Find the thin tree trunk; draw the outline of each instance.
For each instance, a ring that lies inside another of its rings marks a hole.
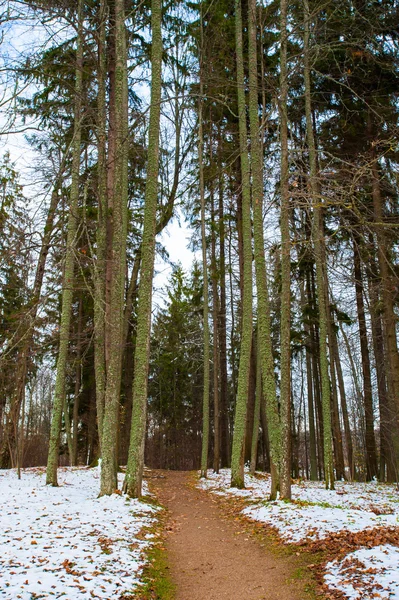
[[[73,438],[71,462],[73,466],[77,466],[78,454],[78,433],[79,411],[79,406],[82,370],[81,358],[82,348],[82,321],[83,301],[81,295],[79,301],[78,326],[77,332],[76,355],[75,386],[74,393],[73,416]]]
[[[107,5],[106,0],[101,0],[99,12],[98,41],[98,58],[97,77],[98,93],[97,97],[98,121],[97,141],[98,147],[97,177],[98,187],[98,207],[96,236],[97,254],[94,270],[94,356],[98,434],[100,455],[102,451],[102,436],[105,401],[106,376],[105,339],[105,308],[106,304],[105,293],[106,260],[107,250],[107,168],[106,145],[106,40]]]
[[[280,123],[281,167],[280,181],[281,207],[280,219],[281,235],[281,295],[280,346],[281,360],[280,405],[281,431],[281,441],[282,447],[280,473],[280,489],[282,498],[291,499],[291,374],[290,340],[291,308],[291,294],[290,290],[291,276],[289,215],[290,211],[288,149],[288,118],[287,111],[288,89],[287,58],[288,35],[287,22],[288,0],[280,0],[280,99],[279,103]]]
[[[363,380],[363,393],[365,416],[366,474],[367,480],[371,480],[377,476],[377,464],[376,447],[374,431],[374,419],[372,393],[371,372],[366,323],[363,293],[363,278],[361,266],[361,261],[359,249],[359,235],[354,232],[353,238],[354,277],[355,281],[356,301],[359,327]]]
[[[309,433],[310,457],[310,479],[313,481],[317,480],[317,459],[316,440],[314,407],[313,388],[312,373],[311,350],[310,327],[306,317],[304,320],[304,327],[307,338],[305,353],[306,367],[307,385],[308,407]],[[304,283],[300,282],[300,288],[302,311],[304,311],[306,304],[304,287]]]
[[[210,343],[209,320],[209,303],[207,253],[206,226],[206,217],[205,194],[203,156],[204,149],[203,134],[203,96],[202,31],[202,16],[201,18],[201,47],[200,88],[199,111],[198,153],[199,167],[201,218],[201,236],[202,258],[203,286],[203,367],[204,371],[203,388],[203,431],[201,461],[201,477],[206,477],[207,475],[209,444],[209,411],[210,365]]]
[[[219,195],[218,218],[219,248],[219,266],[220,296],[218,322],[218,336],[219,358],[220,382],[220,410],[221,414],[220,418],[221,424],[221,467],[227,467],[230,461],[230,443],[228,413],[228,386],[226,337],[226,276],[225,253],[225,235],[223,185],[223,178],[221,160],[219,160]],[[221,136],[219,136],[219,154],[221,151]]]
[[[214,447],[213,468],[215,473],[219,473],[220,461],[220,409],[219,380],[219,350],[218,327],[219,303],[218,284],[218,277],[216,257],[216,241],[215,234],[216,228],[213,189],[211,189],[211,212],[212,216],[211,225],[211,254],[212,276],[212,311],[213,333],[213,384],[214,406]]]
[[[136,344],[134,372],[132,423],[127,469],[124,485],[124,490],[130,497],[140,497],[142,492],[142,480],[144,464],[144,452],[146,428],[148,375],[149,361],[149,348],[151,325],[152,292],[155,250],[156,216],[158,191],[159,154],[160,112],[161,98],[162,54],[163,50],[161,26],[162,12],[162,0],[152,0],[151,9],[152,42],[151,59],[152,70],[151,81],[151,100],[149,132],[147,175],[145,197],[144,224],[142,246],[142,260],[138,299]]]
[[[256,388],[255,401],[253,425],[251,451],[250,470],[251,474],[255,473],[257,462],[260,418],[262,395],[262,382],[261,359],[261,351],[259,345],[259,337],[257,333],[256,340]]]
[[[78,27],[75,78],[75,93],[72,171],[72,177],[70,193],[70,204],[68,217],[66,251],[62,290],[62,301],[60,331],[59,350],[57,364],[57,372],[54,391],[54,398],[46,476],[46,485],[58,486],[57,473],[63,409],[65,402],[65,387],[72,307],[74,279],[75,253],[75,246],[78,223],[79,178],[81,147],[82,92],[83,42],[83,1],[79,0],[77,16],[78,20]]]
[[[332,420],[333,442],[336,477],[340,480],[345,477],[345,471],[343,451],[342,437],[339,412],[338,398],[337,383],[336,379],[334,355],[333,348],[333,329],[334,325],[331,314],[329,302],[327,302],[327,328],[329,344],[330,367],[331,389],[331,412]]]
[[[345,436],[347,456],[351,480],[355,479],[353,451],[353,445],[349,419],[346,395],[344,381],[338,347],[337,335],[334,329],[332,332],[332,350],[334,357],[334,363],[336,368],[340,397],[342,414],[343,418]]]
[[[235,31],[237,74],[237,91],[240,147],[242,193],[242,220],[243,242],[243,293],[241,331],[241,347],[234,424],[231,475],[231,487],[244,488],[244,453],[246,428],[247,398],[248,394],[252,340],[252,245],[251,222],[250,176],[247,143],[246,111],[245,100],[243,48],[241,0],[235,0]]]
[[[51,236],[53,231],[55,214],[59,201],[58,190],[59,192],[60,179],[64,171],[66,156],[64,155],[51,196],[50,203],[44,228],[41,246],[34,281],[31,301],[21,327],[22,338],[21,343],[21,348],[18,360],[16,380],[16,391],[12,398],[9,412],[4,430],[3,439],[3,443],[0,452],[0,468],[10,468],[11,461],[10,454],[12,454],[16,444],[14,434],[15,429],[19,420],[20,411],[24,396],[28,371],[28,363],[32,345],[44,276],[47,258],[50,248]]]

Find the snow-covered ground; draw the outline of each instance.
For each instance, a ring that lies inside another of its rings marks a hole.
[[[157,509],[149,504],[120,495],[98,498],[99,476],[97,469],[67,469],[59,469],[59,488],[46,487],[44,469],[30,469],[23,471],[20,482],[14,470],[0,472],[0,599],[65,598],[69,600],[100,598],[131,598],[131,592],[140,584],[140,573],[145,561],[144,551],[151,543],[152,535],[142,530],[157,519]]]
[[[345,531],[358,531],[381,526],[399,526],[399,492],[392,486],[375,483],[358,483],[336,482],[335,491],[325,490],[322,482],[312,482],[306,481],[292,485],[292,503],[281,501],[269,502],[270,486],[270,477],[253,477],[246,472],[245,477],[245,490],[230,488],[230,470],[224,469],[217,475],[209,472],[208,479],[200,479],[198,485],[202,488],[223,495],[231,494],[245,498],[248,504],[243,513],[254,520],[269,524],[276,528],[281,538],[288,542],[293,543],[324,538],[330,534]]]
[[[292,503],[281,501],[269,502],[270,486],[270,477],[260,474],[255,477],[245,473],[245,490],[230,488],[230,470],[225,469],[217,475],[209,471],[207,479],[200,479],[197,486],[217,494],[242,497],[247,505],[242,512],[249,518],[273,526],[286,543],[302,543],[323,539],[328,540],[329,535],[344,532],[358,532],[381,527],[399,527],[399,493],[394,486],[376,483],[360,483],[336,482],[334,491],[325,490],[322,482],[300,482],[292,486]],[[370,548],[362,548],[326,565],[325,583],[332,589],[344,593],[346,598],[353,600],[377,598],[399,600],[399,548],[388,544]]]
[[[382,600],[399,600],[399,548],[391,545],[382,545],[371,548],[362,548],[347,555],[344,560],[328,563],[325,581],[330,588],[345,593],[346,597],[351,600],[378,598]]]

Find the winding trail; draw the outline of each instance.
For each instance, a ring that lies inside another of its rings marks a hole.
[[[161,502],[169,511],[170,519],[166,542],[172,578],[177,586],[176,600],[303,600],[304,596],[298,586],[289,581],[295,567],[289,557],[280,558],[275,556],[264,547],[252,536],[242,531],[243,526],[224,514],[222,504],[208,492],[193,488],[190,484],[190,474],[185,472],[157,471],[158,476],[151,481],[151,486]]]

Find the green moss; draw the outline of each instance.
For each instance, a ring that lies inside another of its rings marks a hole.
[[[175,585],[171,578],[166,549],[164,543],[164,528],[167,515],[167,511],[151,496],[146,496],[141,499],[146,502],[158,507],[161,511],[158,515],[158,519],[155,525],[145,528],[145,532],[154,535],[155,542],[147,552],[147,563],[143,571],[142,577],[143,585],[135,593],[134,598],[140,600],[174,600],[175,596]]]
[[[175,586],[170,577],[166,551],[162,544],[156,544],[148,553],[149,565],[144,569],[143,578],[144,584],[136,596],[141,600],[173,600],[175,597]]]

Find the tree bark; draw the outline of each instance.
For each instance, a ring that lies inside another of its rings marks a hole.
[[[324,474],[326,489],[334,489],[334,477],[332,447],[331,408],[331,402],[327,347],[327,310],[326,279],[325,266],[322,261],[324,255],[322,246],[324,241],[323,221],[317,182],[317,161],[312,119],[311,96],[311,79],[309,49],[310,25],[310,17],[308,0],[304,0],[305,17],[304,30],[304,66],[306,125],[310,167],[310,175],[309,179],[311,199],[313,208],[313,220],[312,235],[315,254],[317,286],[319,309],[319,345],[320,359],[324,438],[323,442],[324,452]]]
[[[337,334],[333,329],[331,342],[332,346],[332,350],[334,357],[334,362],[337,374],[338,383],[344,427],[347,456],[351,481],[355,478],[354,460],[353,451],[353,445],[349,419],[348,409],[344,381],[338,347]]]
[[[98,38],[97,78],[98,92],[97,98],[98,120],[97,136],[98,154],[97,169],[98,203],[97,226],[96,236],[97,254],[93,272],[94,282],[94,351],[97,421],[100,455],[102,450],[102,436],[105,401],[106,376],[105,337],[105,309],[106,305],[105,288],[107,244],[107,207],[108,203],[107,192],[106,119],[106,38],[107,4],[106,0],[101,0],[99,11]]]
[[[375,228],[378,245],[378,259],[381,281],[381,294],[383,309],[384,332],[386,351],[388,359],[387,364],[388,368],[387,372],[393,397],[393,413],[392,418],[395,423],[393,441],[393,453],[395,460],[396,481],[398,480],[399,466],[399,356],[397,342],[396,328],[397,320],[394,309],[393,292],[395,288],[392,280],[391,267],[389,260],[389,246],[385,229],[383,203],[380,186],[379,168],[374,146],[372,144],[371,155],[372,161],[371,168],[372,190]]]
[[[265,398],[270,450],[270,457],[273,464],[271,497],[275,498],[280,484],[279,479],[281,459],[281,438],[280,421],[276,393],[270,317],[270,306],[265,257],[263,215],[263,161],[261,140],[259,135],[258,82],[256,31],[256,1],[250,0],[249,9],[249,112],[250,120],[253,209],[254,229],[254,250],[257,296],[258,340],[258,348],[260,354],[263,388]]]
[[[201,46],[200,50],[201,54],[200,78],[199,121],[198,144],[199,175],[200,187],[201,221],[201,237],[202,259],[203,287],[203,367],[204,371],[203,390],[203,424],[201,462],[201,477],[207,477],[209,442],[209,406],[210,396],[209,392],[210,384],[210,342],[209,319],[209,293],[207,257],[206,222],[205,190],[204,177],[203,154],[204,149],[203,134],[203,90],[202,23],[202,15],[201,17]]]
[[[83,40],[83,1],[79,0],[77,13],[78,25],[75,78],[75,94],[72,169],[72,176],[70,194],[70,204],[68,217],[66,251],[62,290],[62,301],[60,331],[59,350],[57,362],[57,371],[54,392],[54,398],[46,476],[46,485],[58,486],[57,473],[63,409],[65,402],[65,387],[72,307],[74,281],[75,247],[78,222],[79,180],[81,145],[82,96]]]
[[[282,498],[291,499],[291,355],[290,351],[291,315],[291,271],[290,252],[291,248],[289,224],[290,203],[289,190],[288,118],[287,110],[288,90],[287,55],[288,37],[287,22],[288,0],[281,0],[280,5],[280,100],[279,104],[280,122],[281,168],[280,181],[281,209],[280,216],[281,238],[281,310],[280,333],[281,374],[280,395],[281,441],[282,445],[280,475],[280,489]]]
[[[361,260],[359,248],[360,239],[358,234],[353,232],[353,248],[354,272],[357,312],[358,316],[360,342],[363,379],[363,395],[365,415],[366,475],[367,480],[371,480],[377,476],[377,464],[376,447],[374,431],[374,421],[372,391],[370,359],[368,343],[363,291],[363,278],[361,266]]]
[[[148,152],[147,177],[145,195],[145,208],[142,247],[142,260],[138,299],[136,344],[134,373],[132,423],[127,469],[124,485],[124,490],[130,497],[140,497],[142,492],[142,480],[144,464],[144,451],[146,427],[148,375],[149,359],[149,347],[151,327],[151,316],[152,292],[155,250],[156,217],[158,190],[160,118],[162,63],[162,54],[163,50],[161,24],[162,16],[162,0],[152,0],[151,9],[152,42],[151,59],[152,70],[151,79],[151,98]]]
[[[220,416],[219,371],[219,350],[218,327],[219,303],[218,284],[218,277],[216,255],[216,238],[215,234],[216,228],[213,189],[211,189],[211,261],[212,283],[212,313],[213,335],[213,386],[214,408],[214,446],[213,469],[215,473],[219,473],[220,461]]]
[[[107,282],[109,286],[108,296],[106,293],[106,317],[105,328],[106,350],[106,385],[104,399],[104,410],[102,434],[101,462],[101,480],[100,495],[111,495],[118,487],[117,477],[118,463],[118,428],[123,351],[125,279],[126,275],[127,204],[128,198],[128,183],[127,179],[128,161],[128,108],[126,30],[125,23],[125,6],[123,0],[115,0],[114,5],[115,74],[114,92],[112,96],[115,116],[114,127],[115,144],[113,188],[108,193],[108,213],[108,226],[112,234],[108,244]],[[108,155],[108,163],[113,156]]]
[[[237,91],[241,170],[242,192],[243,271],[243,294],[241,328],[241,346],[238,379],[234,423],[231,474],[231,487],[244,488],[244,455],[246,424],[247,402],[249,383],[252,337],[252,243],[251,220],[250,176],[248,155],[244,77],[243,46],[242,23],[241,0],[235,0],[235,32],[237,75]]]

